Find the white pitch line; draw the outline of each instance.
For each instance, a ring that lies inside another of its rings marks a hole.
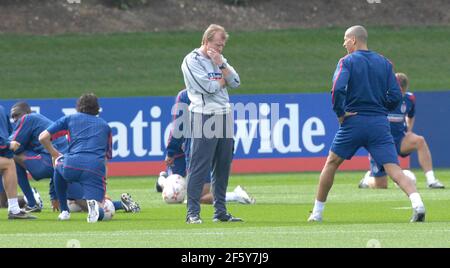
[[[162,235],[169,236],[167,235],[179,236],[180,234],[198,236],[213,235],[211,236],[224,235],[250,235],[261,234],[261,230],[257,231],[237,231],[228,228],[229,232],[192,232],[192,230],[177,230],[160,232],[154,231],[130,231],[108,232],[74,232],[52,233],[28,233],[6,234],[0,234],[0,236],[5,238],[10,237],[65,237],[88,236],[103,236],[112,237],[136,235],[140,236],[145,235]],[[387,233],[399,233],[399,230],[325,230],[321,231],[305,230],[281,231],[265,231],[265,235],[281,235],[304,234],[312,235],[317,234],[365,234],[380,233],[378,234]],[[414,230],[414,234],[421,233],[427,234],[432,233],[450,232],[450,229],[441,229],[437,230]],[[411,230],[405,230],[402,232],[411,233]]]

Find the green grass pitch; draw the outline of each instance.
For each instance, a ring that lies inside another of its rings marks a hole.
[[[44,198],[45,208],[36,221],[8,221],[6,209],[0,209],[0,247],[65,247],[70,240],[79,241],[81,247],[262,247],[364,247],[378,244],[382,247],[450,247],[450,235],[448,206],[450,197],[449,190],[430,190],[425,188],[423,174],[416,171],[419,189],[427,209],[427,222],[423,224],[410,224],[411,209],[409,199],[391,183],[389,190],[359,190],[357,185],[364,172],[339,172],[324,212],[324,223],[312,224],[305,222],[313,204],[319,173],[251,175],[232,175],[229,190],[239,184],[245,186],[257,199],[256,205],[228,204],[230,212],[245,219],[245,223],[212,223],[212,207],[208,205],[202,207],[203,224],[194,226],[184,224],[185,205],[166,205],[154,190],[155,178],[110,178],[108,185],[109,195],[117,200],[122,192],[128,192],[141,204],[142,212],[138,214],[117,213],[112,221],[87,224],[85,213],[73,213],[70,222],[57,222],[57,214],[49,210],[48,181],[33,182]],[[77,97],[88,89],[103,97],[175,95],[183,85],[180,65],[183,57],[200,43],[201,32],[170,32],[164,33],[146,33],[40,36],[1,34],[0,73],[0,99],[26,98],[50,98]],[[231,37],[224,54],[239,72],[242,80],[242,86],[230,94],[298,93],[329,92],[333,73],[337,62],[345,53],[342,43],[343,28],[284,30],[256,32],[230,32]],[[396,71],[406,72],[411,80],[411,89],[423,91],[447,90],[450,83],[448,68],[450,64],[450,27],[413,28],[369,27],[369,44],[371,49],[381,52],[395,63]],[[450,187],[450,170],[439,170],[435,173],[443,183]]]
[[[255,205],[228,204],[228,208],[231,213],[244,219],[245,223],[213,223],[211,219],[213,210],[211,205],[202,205],[202,216],[204,223],[200,225],[188,225],[184,223],[185,213],[185,204],[168,205],[162,202],[161,195],[154,190],[155,178],[111,178],[108,182],[108,193],[114,199],[118,199],[122,192],[128,192],[141,204],[142,212],[134,215],[118,211],[112,221],[87,224],[85,213],[73,213],[70,222],[60,222],[56,220],[58,214],[50,209],[47,194],[48,180],[32,183],[37,187],[44,199],[45,207],[42,213],[36,214],[40,219],[29,221],[11,221],[6,219],[7,209],[0,209],[0,247],[66,247],[69,240],[78,240],[81,247],[174,247],[183,248],[206,247],[246,248],[319,247],[364,247],[377,245],[383,247],[450,247],[450,235],[448,206],[450,199],[450,189],[432,190],[426,188],[424,175],[419,170],[414,170],[418,180],[418,187],[427,208],[426,223],[409,223],[411,212],[409,200],[391,181],[387,190],[358,189],[357,185],[364,172],[338,172],[325,209],[323,223],[307,223],[306,219],[313,204],[319,173],[268,174],[264,175],[233,175],[230,180],[229,190],[238,185],[243,185],[257,200]],[[436,175],[445,185],[450,185],[450,170],[437,170]]]
[[[150,96],[174,96],[184,85],[180,67],[183,57],[194,48],[200,46],[201,32],[167,32],[163,33],[144,33],[40,36],[0,34],[0,62],[5,63],[0,66],[0,99],[26,98],[57,98],[78,97],[86,91],[92,91],[101,97]],[[230,94],[305,93],[330,91],[332,78],[337,62],[347,52],[342,48],[344,28],[325,28],[323,29],[303,29],[244,32],[230,32],[230,39],[224,52],[229,61],[239,72],[242,83],[240,88],[230,91]],[[448,72],[450,64],[450,27],[369,27],[369,48],[381,53],[393,61],[396,71],[408,74],[411,82],[410,87],[412,91],[425,91],[448,90],[450,83]]]

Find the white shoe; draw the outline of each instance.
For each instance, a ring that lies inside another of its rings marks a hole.
[[[422,206],[414,209],[413,207],[413,214],[411,219],[410,222],[424,222],[425,220],[425,207]]]
[[[320,215],[311,213],[311,215],[309,217],[307,221],[310,222],[322,222],[322,216]]]
[[[362,189],[366,189],[371,187],[367,184],[365,179],[367,178],[362,178],[358,185],[358,188]]]
[[[440,181],[436,179],[433,183],[429,183],[429,185],[427,182],[427,187],[431,189],[444,189],[445,187]]]
[[[252,196],[248,194],[244,188],[239,185],[233,191],[238,197],[238,202],[242,204],[254,204],[256,201]]]
[[[98,221],[99,215],[99,206],[97,201],[95,200],[87,200],[88,213],[87,222],[90,223],[94,223]]]
[[[43,202],[39,193],[35,187],[31,188],[36,204],[36,206],[40,208],[42,211],[43,207]],[[26,196],[24,196],[24,200],[27,205],[28,205],[28,200]]]
[[[65,221],[70,219],[70,213],[67,211],[63,211],[59,214],[58,219],[58,220]]]
[[[34,197],[36,201],[37,206],[41,207],[39,208],[42,209],[43,209],[43,202],[41,197],[39,193],[36,188],[33,187],[32,190]]]
[[[156,191],[158,192],[162,192],[164,187],[164,182],[165,184],[166,179],[168,176],[167,172],[163,171],[161,172],[160,172],[159,176],[156,182]]]
[[[132,199],[130,194],[127,193],[123,193],[121,196],[121,202],[125,212],[129,212],[136,213],[140,212],[140,208],[139,204]]]

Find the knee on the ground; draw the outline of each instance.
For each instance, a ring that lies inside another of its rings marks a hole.
[[[387,189],[388,185],[387,179],[375,179],[374,182],[374,188],[379,189]]]

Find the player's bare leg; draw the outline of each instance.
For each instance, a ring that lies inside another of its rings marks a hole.
[[[340,165],[343,163],[344,159],[343,159],[334,153],[330,151],[327,160],[323,169],[320,175],[319,184],[316,197],[314,208],[308,220],[309,221],[322,221],[322,214],[328,194],[333,184],[335,174]]]
[[[334,153],[330,151],[325,165],[320,175],[318,191],[317,192],[317,197],[316,199],[321,202],[326,202],[327,197],[330,190],[333,184],[335,174],[338,168],[343,162],[344,160]]]
[[[401,148],[401,152],[404,154],[408,154],[417,150],[419,163],[421,167],[424,172],[427,179],[427,184],[429,188],[444,188],[444,185],[437,180],[434,175],[432,164],[432,156],[426,141],[424,137],[411,132],[408,132],[405,136],[402,141]]]
[[[16,169],[15,164],[13,159],[3,158],[5,157],[0,157],[0,172],[3,176],[3,183],[4,187],[8,200],[8,212],[9,210],[8,217],[10,219],[35,219],[35,217],[26,213],[19,208],[18,200],[17,195],[17,180]]]
[[[387,174],[391,177],[408,196],[413,193],[417,191],[416,187],[412,181],[404,174],[402,170],[397,164],[390,163],[388,164],[383,165]]]
[[[238,202],[242,204],[253,204],[255,203],[255,199],[244,190],[241,186],[237,186],[234,191],[226,193],[226,202]],[[213,204],[214,197],[211,191],[211,184],[209,183],[205,183],[203,189],[200,201],[201,204]],[[240,189],[239,193],[236,189]]]
[[[9,199],[13,198],[17,198],[17,176],[15,172],[15,165],[14,160],[2,157],[0,157],[0,171],[2,171],[3,175],[3,182],[5,191],[8,198]]]
[[[425,219],[425,208],[422,200],[419,194],[413,181],[406,176],[401,169],[397,164],[390,163],[383,165],[386,172],[399,186],[403,191],[407,194],[411,201],[413,209],[413,217],[411,218],[411,222],[424,221]]]
[[[428,146],[423,136],[417,135],[409,131],[405,136],[402,141],[401,148],[401,152],[404,154],[408,154],[413,152],[417,150],[419,163],[425,173],[432,170],[432,159],[430,151]]]

